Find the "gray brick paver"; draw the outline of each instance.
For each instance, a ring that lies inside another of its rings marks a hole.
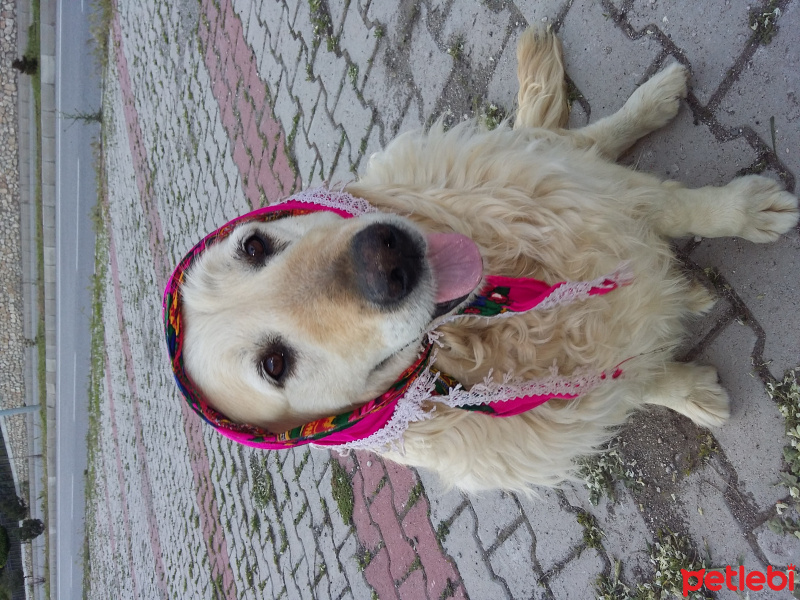
[[[643,80],[645,74],[663,48],[648,35],[632,42],[607,16],[599,3],[588,0],[577,0],[570,9],[559,32],[565,48],[565,70],[584,97],[591,103],[593,121],[616,111]],[[592,31],[594,35],[586,35],[586,31]]]
[[[528,523],[536,536],[535,554],[541,568],[545,572],[551,569],[558,563],[564,560],[576,547],[582,543],[583,530],[576,520],[573,514],[561,507],[555,493],[547,490],[540,499],[519,499]]]
[[[726,426],[715,433],[715,438],[735,468],[740,481],[740,488],[753,495],[757,505],[762,511],[786,494],[785,488],[778,486],[778,473],[781,469],[785,436],[783,420],[775,405],[761,390],[760,381],[751,374],[750,350],[755,342],[755,337],[749,328],[735,322],[728,326],[709,348],[703,358],[718,366],[721,380],[728,389],[737,391],[732,394],[732,416]]]
[[[748,25],[749,4],[742,2],[732,2],[728,0],[714,0],[704,3],[703,12],[692,11],[690,4],[685,2],[651,3],[647,0],[636,0],[627,14],[631,24],[637,31],[653,25],[666,34],[676,46],[690,58],[693,77],[693,91],[702,104],[706,104],[738,57],[752,33]],[[727,35],[715,37],[712,42],[706,33],[711,30],[725,31]]]
[[[450,526],[450,533],[445,539],[443,543],[444,548],[453,559],[458,567],[466,588],[471,597],[482,598],[505,598],[509,597],[506,589],[494,579],[487,567],[485,554],[482,545],[478,542],[476,530],[477,526],[475,514],[472,510],[468,509],[462,512],[453,522]]]
[[[489,559],[495,573],[505,581],[511,593],[513,598],[541,598],[543,590],[538,584],[534,569],[534,563],[533,540],[526,527],[520,524],[496,550]]]

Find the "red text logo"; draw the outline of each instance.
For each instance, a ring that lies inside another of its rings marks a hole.
[[[739,590],[762,591],[765,587],[771,590],[794,590],[795,565],[789,564],[785,573],[768,565],[766,573],[758,571],[751,571],[745,574],[744,566],[739,566],[738,571],[726,565],[724,574],[721,570],[705,569],[695,571],[681,570],[683,589],[683,596],[687,597],[689,592],[700,590],[702,586],[711,591],[720,591],[724,585],[730,590]]]

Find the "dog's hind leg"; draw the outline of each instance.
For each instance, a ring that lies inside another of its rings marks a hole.
[[[554,34],[538,28],[529,28],[523,34],[519,41],[517,48],[519,91],[518,96],[518,108],[514,127],[539,127],[549,129],[556,129],[564,126],[568,118],[567,94],[561,42]]]
[[[619,111],[594,123],[580,129],[562,132],[570,137],[575,145],[581,148],[593,147],[608,159],[615,160],[639,139],[663,126],[676,116],[679,109],[681,99],[686,97],[687,89],[687,71],[681,64],[674,63],[661,71],[638,88]]]
[[[678,237],[689,235],[709,237],[738,236],[753,242],[760,243],[775,241],[780,235],[789,231],[798,222],[798,199],[782,189],[781,185],[766,177],[752,175],[738,178],[723,187],[708,186],[689,190],[678,182],[668,181],[660,183],[659,189],[661,193],[649,198],[640,206],[646,211],[645,218],[650,221],[657,232],[666,237]],[[643,195],[651,196],[648,189]]]
[[[687,417],[700,426],[710,427],[722,425],[730,416],[730,403],[727,393],[718,383],[717,372],[714,367],[683,363],[671,362],[666,365],[665,370],[645,392],[644,403],[665,406]]]

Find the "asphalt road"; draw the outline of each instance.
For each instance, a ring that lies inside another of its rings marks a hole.
[[[90,215],[96,201],[95,166],[91,143],[99,134],[99,124],[74,117],[97,111],[101,104],[100,81],[89,43],[90,36],[88,24],[89,1],[59,2],[56,26],[56,343],[57,378],[56,387],[56,478],[57,559],[55,584],[59,599],[80,599],[82,595],[85,488],[84,472],[87,466],[86,436],[88,427],[88,381],[90,362],[91,277],[93,273],[95,236]]]

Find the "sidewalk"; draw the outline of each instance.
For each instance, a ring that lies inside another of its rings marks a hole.
[[[619,560],[621,580],[632,590],[657,578],[650,548],[672,532],[718,564],[764,571],[800,561],[800,541],[768,529],[777,503],[790,495],[779,479],[786,439],[783,419],[764,387],[800,363],[800,240],[796,231],[765,247],[734,239],[691,241],[681,248],[691,268],[715,286],[721,297],[713,313],[697,325],[685,357],[715,364],[734,401],[731,422],[711,435],[674,413],[656,409],[636,417],[620,437],[620,470],[630,472],[631,490],[618,483],[615,497],[592,505],[587,488],[576,485],[534,500],[497,492],[473,499],[441,490],[434,478],[358,452],[344,458],[316,448],[274,453],[234,445],[201,424],[178,397],[161,342],[161,295],[172,265],[205,233],[237,215],[305,187],[350,178],[397,133],[422,126],[443,114],[453,122],[499,105],[511,113],[516,91],[515,41],[528,24],[553,24],[564,42],[567,72],[574,85],[572,127],[614,112],[640,83],[674,57],[692,68],[692,90],[675,122],[637,145],[626,159],[640,168],[693,185],[723,184],[742,171],[764,170],[793,189],[800,169],[800,0],[781,0],[760,11],[778,17],[774,38],[765,46],[749,26],[747,4],[737,0],[704,2],[552,0],[426,2],[362,0],[209,0],[166,3],[150,1],[117,3],[104,104],[110,221],[110,261],[105,309],[106,374],[101,419],[101,455],[90,546],[91,598],[591,598],[599,575],[612,579]],[[751,592],[751,598],[784,598],[786,592]],[[740,597],[724,587],[717,598]]]

